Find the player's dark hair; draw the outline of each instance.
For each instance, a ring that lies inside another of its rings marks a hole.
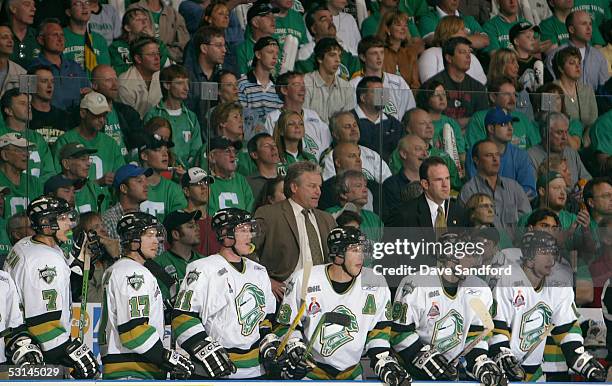
[[[361,216],[358,213],[351,210],[345,210],[336,218],[336,222],[339,227],[343,227],[352,222],[357,222],[361,226],[362,220]]]
[[[555,212],[548,208],[538,208],[532,212],[529,216],[527,220],[527,226],[535,226],[539,222],[548,217],[553,218],[558,226],[560,226],[560,221],[558,216]]]
[[[432,156],[424,160],[419,168],[419,178],[422,180],[428,180],[428,172],[431,167],[439,165],[444,165],[446,168],[447,166],[445,162],[441,157],[437,156]]]

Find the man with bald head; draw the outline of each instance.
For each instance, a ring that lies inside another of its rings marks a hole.
[[[349,170],[353,170],[362,172],[362,163],[360,146],[355,143],[344,142],[336,145],[333,151],[333,157],[336,175],[330,178],[323,183],[321,189],[321,196],[319,202],[319,209],[324,210],[339,204],[338,199],[335,193],[335,187],[337,183],[337,179],[339,175]],[[379,213],[379,204],[378,200],[379,184],[372,180],[367,180],[367,186],[369,191],[368,196],[368,202],[365,208],[374,212]]]
[[[581,78],[581,82],[591,86],[595,91],[608,80],[608,63],[602,53],[591,45],[591,41],[594,28],[591,16],[585,11],[574,11],[568,15],[565,22],[569,35],[569,42],[558,47],[554,52],[547,56],[546,64],[549,71],[554,77],[553,64],[553,58],[558,51],[568,46],[574,46],[580,50],[582,57],[581,65],[582,69]]]
[[[95,67],[92,73],[92,86],[93,90],[98,92],[105,96],[111,109],[107,116],[104,132],[115,140],[119,146],[125,158],[128,154],[128,150],[135,149],[138,147],[139,141],[138,137],[142,134],[142,122],[137,111],[130,106],[119,102],[119,87],[117,74],[110,65],[102,64]]]
[[[323,166],[322,180],[326,180],[337,174],[335,168],[333,156],[334,146],[344,142],[349,143],[358,144],[360,137],[360,129],[357,121],[354,115],[349,111],[341,111],[333,114],[329,122],[333,140],[333,144],[323,152],[321,163]],[[381,183],[391,176],[391,172],[386,162],[382,160],[378,152],[362,145],[359,145],[362,163],[362,170],[367,179]]]
[[[447,153],[437,147],[433,146],[434,128],[433,122],[430,114],[426,111],[420,108],[415,108],[408,111],[405,115],[402,121],[406,134],[411,134],[415,135],[425,142],[427,146],[427,156],[439,156],[445,161],[449,170],[451,177],[451,184],[452,188],[458,191],[461,187],[462,183],[455,163]],[[402,161],[397,147],[391,155],[389,164],[392,174],[398,174],[402,167]]]
[[[420,181],[419,174],[419,168],[422,163],[428,156],[428,145],[422,138],[415,134],[410,134],[403,137],[398,144],[397,154],[401,162],[401,168],[398,173],[387,179],[383,184],[383,218],[385,218],[398,206],[403,202],[406,202],[405,194],[409,184],[413,181]]]

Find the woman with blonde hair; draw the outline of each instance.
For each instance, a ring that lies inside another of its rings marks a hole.
[[[409,15],[398,10],[387,13],[381,18],[376,36],[380,39],[385,42],[383,71],[402,76],[411,89],[418,89],[420,85],[417,63],[417,59],[424,49],[424,45],[422,39],[418,38],[412,38],[408,29],[408,23]]]
[[[458,36],[467,37],[467,34],[463,20],[456,16],[446,16],[440,20],[434,34],[433,46],[424,51],[420,57],[418,63],[418,69],[421,83],[423,83],[438,73],[445,69],[443,56],[441,47],[449,38]],[[470,68],[466,73],[483,84],[486,84],[487,79],[482,66],[474,54],[471,54],[471,64]]]
[[[517,93],[516,104],[516,110],[526,115],[532,120],[534,119],[534,111],[529,97],[529,93],[519,81],[519,66],[517,54],[512,50],[505,48],[500,48],[492,55],[489,67],[488,79],[498,79],[504,77],[508,77],[514,81]]]
[[[303,117],[298,113],[286,110],[282,112],[275,126],[274,130],[273,137],[278,149],[279,155],[283,164],[287,166],[299,161],[312,161],[317,163],[316,158],[311,154],[303,150],[303,143],[305,132]]]

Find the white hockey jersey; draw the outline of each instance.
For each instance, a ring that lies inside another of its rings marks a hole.
[[[328,126],[319,116],[314,110],[303,108],[303,115],[305,134],[302,143],[303,150],[313,155],[318,162],[324,150],[325,150],[332,144],[332,137]],[[281,110],[275,110],[267,114],[264,126],[267,133],[273,135],[275,126],[281,114]]]
[[[398,287],[395,299],[393,312],[394,320],[392,339],[393,348],[400,354],[404,350],[409,349],[418,342],[431,345],[441,353],[450,361],[459,355],[467,343],[478,336],[484,329],[483,321],[471,308],[469,304],[471,299],[475,298],[480,299],[489,310],[493,304],[492,292],[484,281],[476,277],[468,277],[460,283],[454,296],[447,293],[442,285],[438,286],[422,286],[415,282],[415,277],[406,276]],[[476,346],[474,350],[480,349],[488,352],[488,346],[484,338]],[[431,281],[426,281],[431,285]]]
[[[29,333],[39,344],[44,354],[49,351],[65,343],[70,339],[71,321],[71,312],[70,269],[66,263],[63,253],[59,246],[52,247],[40,242],[36,241],[31,237],[26,237],[17,242],[13,247],[6,259],[4,268],[14,280],[23,304],[25,322]],[[50,359],[45,357],[46,362]]]
[[[384,113],[393,116],[400,121],[401,121],[405,112],[415,107],[416,107],[416,102],[412,91],[406,82],[401,76],[385,72],[383,74],[383,87],[388,98],[384,107]],[[355,76],[350,80],[350,84],[356,89],[359,82],[363,77],[361,76]]]
[[[271,289],[271,284],[265,267],[249,259],[243,259],[243,269],[241,273],[221,255],[215,254],[188,264],[185,277],[181,285],[175,305],[175,314],[172,322],[173,336],[177,343],[187,351],[192,352],[184,344],[203,340],[207,336],[216,341],[228,351],[230,358],[237,368],[237,372],[229,378],[252,378],[262,376],[264,372],[259,360],[260,327],[271,331],[271,319],[275,311],[275,299]]]
[[[23,315],[20,306],[20,298],[15,284],[13,280],[7,272],[0,271],[0,297],[6,299],[0,303],[0,331],[4,331],[9,328],[18,328],[24,324]],[[6,348],[5,343],[6,338],[0,338],[0,363],[4,363],[8,361],[4,353]]]
[[[340,294],[333,289],[328,273],[328,265],[318,265],[313,267],[308,282],[308,290],[306,300],[306,309],[299,323],[301,331],[294,331],[292,335],[303,338],[307,343],[312,336],[323,313],[332,311],[349,315],[351,322],[348,327],[329,324],[323,326],[319,337],[313,344],[312,354],[317,367],[306,376],[311,379],[357,379],[363,371],[360,364],[360,358],[371,349],[390,348],[389,340],[391,327],[392,307],[389,288],[382,277],[380,285],[375,286],[367,285],[362,281],[364,276],[375,277],[369,268],[363,268],[362,272],[344,293]],[[287,285],[284,299],[277,316],[277,320],[283,327],[276,332],[283,335],[300,308],[300,291],[302,284],[302,270],[298,270],[290,278]]]
[[[153,349],[160,350],[164,335],[164,321],[162,296],[155,277],[141,264],[129,258],[121,258],[106,270],[103,277],[104,291],[104,300],[99,330],[100,350],[104,367],[102,376],[106,379],[117,379],[129,377],[144,379],[166,379],[165,372],[158,367],[160,363],[153,363],[142,355]]]
[[[528,376],[528,380],[540,378],[541,372],[541,365],[544,353],[545,339],[537,343],[539,339],[549,324],[554,324],[553,335],[558,328],[561,332],[555,339],[559,345],[573,341],[583,343],[580,327],[576,323],[579,316],[574,304],[574,293],[572,287],[554,287],[548,284],[548,277],[540,289],[534,289],[521,267],[517,267],[517,271],[509,277],[502,277],[493,291],[496,305],[493,317],[495,325],[494,334],[490,341],[490,346],[504,345],[509,346],[513,353],[526,369]],[[527,359],[523,360],[524,355],[535,345],[534,350]]]

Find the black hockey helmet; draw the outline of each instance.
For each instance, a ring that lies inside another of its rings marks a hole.
[[[544,231],[535,230],[535,231],[526,232],[521,239],[521,260],[527,260],[534,259],[537,254],[551,254],[558,258],[559,252],[559,247],[556,238],[549,233]]]
[[[436,254],[436,258],[438,262],[452,261],[457,261],[460,259],[455,256],[454,252],[459,243],[464,243],[469,240],[469,235],[465,234],[460,234],[452,232],[447,232],[438,237],[438,242],[441,247],[440,252]]]
[[[348,227],[337,227],[332,229],[327,239],[327,243],[329,251],[329,255],[332,260],[336,257],[344,258],[346,252],[349,246],[357,244],[358,245],[365,245],[367,241],[365,236],[358,228]]]
[[[60,230],[57,221],[58,216],[65,214],[71,214],[73,222],[76,218],[76,215],[74,211],[70,206],[67,201],[61,198],[49,196],[50,195],[42,195],[30,203],[27,208],[27,215],[30,220],[32,229],[37,233],[43,233],[43,228],[48,227],[53,231]]]
[[[154,227],[157,231],[157,236],[161,243],[165,238],[165,230],[163,226],[156,217],[144,212],[132,212],[123,215],[118,222],[116,229],[119,235],[122,246],[127,246],[132,242],[140,242],[141,235],[147,230]]]
[[[222,239],[226,237],[232,239],[234,238],[234,231],[237,226],[248,223],[255,223],[255,221],[251,214],[245,210],[237,208],[225,208],[217,211],[214,215],[211,221],[211,225],[217,237],[217,241],[222,241]],[[227,230],[225,234],[223,234],[223,230]]]

